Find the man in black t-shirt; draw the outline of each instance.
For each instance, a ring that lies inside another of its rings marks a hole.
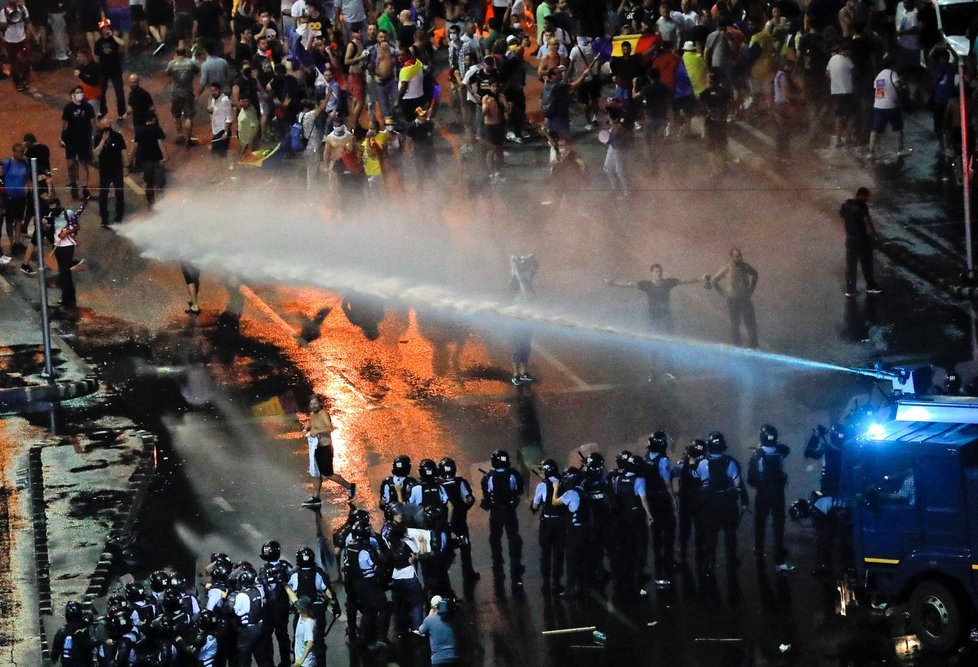
[[[875,282],[873,270],[873,249],[876,232],[869,213],[868,204],[871,194],[868,188],[860,187],[853,198],[845,201],[840,208],[840,216],[843,220],[846,236],[846,284],[845,297],[853,297],[857,295],[856,282],[857,265],[861,263],[867,294],[878,294],[882,291]]]
[[[694,279],[684,280],[673,278],[663,279],[663,267],[657,263],[650,266],[651,279],[629,282],[608,279],[604,282],[610,286],[616,287],[635,288],[644,293],[648,300],[648,315],[650,327],[655,333],[673,334],[673,322],[670,305],[671,290],[678,286],[702,283],[704,279]]]
[[[114,30],[109,19],[103,19],[99,25],[100,38],[94,44],[94,55],[99,65],[100,79],[100,115],[104,116],[107,112],[107,91],[110,81],[113,87],[116,98],[118,116],[123,117],[126,112],[126,105],[122,77],[122,49],[124,42],[118,31]]]
[[[133,147],[130,157],[130,162],[134,162],[140,166],[143,172],[147,204],[151,209],[155,201],[157,187],[162,188],[164,181],[164,165],[167,159],[164,143],[165,135],[159,126],[156,114],[151,114],[148,118],[146,124],[135,129]]]
[[[100,121],[100,128],[95,137],[94,155],[98,158],[99,180],[99,207],[102,227],[107,227],[109,223],[108,216],[108,200],[110,189],[115,189],[115,215],[114,222],[121,222],[125,208],[124,199],[124,183],[123,158],[126,148],[126,142],[122,135],[112,127],[112,121],[105,115]]]
[[[416,171],[420,184],[424,183],[426,177],[433,177],[435,170],[434,134],[434,125],[428,117],[428,107],[418,107],[416,111],[416,120],[406,127],[405,134],[410,138],[409,149],[414,161]]]
[[[134,128],[145,124],[150,113],[155,113],[155,106],[151,95],[146,89],[141,86],[139,76],[133,73],[129,75],[128,80],[130,91],[128,100],[126,118],[131,116]]]
[[[79,173],[81,172],[81,186],[86,197],[91,196],[87,189],[89,174],[89,166],[93,163],[92,140],[95,129],[95,112],[85,100],[81,86],[76,86],[71,92],[71,101],[65,107],[62,114],[63,124],[60,145],[64,148],[68,165],[69,186],[73,199],[79,199]]]
[[[221,31],[222,9],[219,3],[214,0],[204,0],[196,6],[194,13],[193,30],[193,35],[195,39],[214,42],[220,41],[221,35]]]
[[[719,84],[717,74],[711,71],[708,75],[708,86],[700,96],[700,102],[705,112],[704,128],[707,147],[713,157],[717,171],[722,172],[726,165],[726,159],[728,142],[727,135],[727,119],[731,97],[729,91]]]

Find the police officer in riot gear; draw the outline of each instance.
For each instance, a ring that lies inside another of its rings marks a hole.
[[[702,484],[702,520],[705,575],[711,577],[715,574],[716,552],[720,530],[724,533],[726,563],[731,570],[739,565],[737,554],[737,529],[742,511],[746,509],[749,499],[742,479],[740,465],[726,453],[727,445],[722,433],[715,431],[706,435],[707,455],[697,466],[696,476]]]
[[[163,594],[169,586],[170,574],[162,570],[156,570],[150,576],[150,596],[154,605],[158,607],[161,603]]]
[[[325,645],[324,641],[326,610],[327,603],[334,617],[338,617],[341,612],[339,602],[326,573],[316,563],[314,551],[307,546],[296,551],[296,566],[289,575],[285,588],[285,592],[290,602],[294,603],[301,597],[309,598],[312,605],[312,615],[316,624],[315,635],[313,639],[313,650],[318,665],[325,665]]]
[[[562,596],[578,596],[584,592],[584,556],[586,520],[585,504],[587,500],[581,486],[584,478],[582,472],[577,468],[572,466],[564,469],[560,477],[560,481],[552,504],[566,509],[566,518],[565,553],[567,565],[567,589],[561,593]]]
[[[689,541],[693,536],[694,548],[694,556],[697,570],[703,570],[703,533],[700,512],[702,483],[696,475],[696,470],[699,464],[706,456],[706,442],[701,439],[692,439],[686,449],[686,453],[677,463],[673,471],[673,477],[678,480],[678,502],[680,562],[686,566]]]
[[[271,667],[266,655],[260,648],[264,604],[262,592],[259,587],[256,573],[253,568],[243,567],[237,577],[237,592],[232,606],[236,621],[236,652],[238,663],[242,667],[249,667],[252,663],[252,656],[259,667]]]
[[[196,596],[191,593],[188,589],[186,580],[181,574],[175,574],[170,577],[168,585],[168,590],[174,591],[177,595],[179,599],[182,611],[186,613],[189,617],[190,621],[194,621],[201,610],[200,603]]]
[[[804,454],[806,458],[822,460],[821,479],[820,491],[824,494],[830,496],[837,496],[842,470],[842,461],[843,445],[847,437],[847,429],[843,423],[833,424],[827,431],[821,424],[813,430],[806,447]]]
[[[390,537],[390,533],[394,526],[399,525],[404,526],[404,509],[401,503],[394,502],[384,505],[383,512],[385,521],[381,529],[380,535],[389,546],[391,542]]]
[[[512,468],[508,452],[500,449],[492,453],[490,464],[493,469],[483,477],[481,484],[483,496],[480,506],[489,513],[489,539],[494,575],[497,584],[502,582],[504,576],[501,538],[504,531],[508,540],[512,586],[517,587],[522,586],[522,576],[525,569],[522,563],[522,540],[519,534],[519,527],[516,508],[524,491],[524,481],[519,472]]]
[[[616,541],[615,518],[611,505],[611,491],[608,480],[605,475],[605,465],[604,458],[599,452],[591,452],[584,461],[584,478],[582,487],[585,498],[584,509],[585,515],[584,576],[587,583],[596,587],[605,583],[611,571],[604,568],[604,559],[606,555],[609,567],[614,570],[616,555]]]
[[[406,503],[414,486],[419,482],[411,475],[411,458],[406,455],[398,455],[392,463],[392,474],[382,480],[380,488],[379,508],[390,502],[397,502]]]
[[[180,593],[174,586],[164,592],[162,599],[163,616],[158,620],[167,630],[167,638],[176,654],[174,664],[179,665],[187,664],[190,660],[190,644],[193,634],[193,626],[190,615],[185,609]]]
[[[52,641],[50,652],[53,661],[57,662],[62,667],[91,667],[93,649],[90,632],[90,626],[81,602],[71,601],[66,604],[64,615],[65,623],[56,633]]]
[[[647,497],[646,479],[644,473],[644,460],[624,449],[615,459],[619,469],[610,477],[613,495],[613,508],[618,519],[617,528],[618,560],[616,564],[616,582],[623,592],[636,592],[640,595],[644,595],[644,565],[647,559],[648,526],[652,524],[653,520]]]
[[[459,552],[464,580],[470,582],[478,581],[480,574],[473,568],[467,516],[469,510],[475,503],[475,497],[470,483],[464,478],[457,475],[457,467],[455,461],[449,457],[443,457],[438,464],[441,475],[441,483],[448,496],[450,509],[449,518],[449,527],[451,531],[459,540]]]
[[[431,459],[426,458],[419,463],[418,472],[419,481],[410,491],[407,503],[417,509],[418,513],[415,519],[415,525],[422,525],[423,518],[419,514],[425,509],[439,504],[446,509],[447,516],[448,495],[438,479],[438,469],[436,463]]]
[[[532,513],[540,512],[539,541],[541,552],[540,568],[543,581],[541,589],[545,592],[553,591],[559,593],[563,591],[561,583],[564,567],[564,556],[566,532],[566,508],[554,503],[560,483],[558,464],[552,459],[546,459],[539,465],[541,480],[537,485],[530,508]]]
[[[752,455],[748,465],[747,483],[755,489],[755,504],[754,521],[755,535],[754,552],[756,558],[763,559],[767,518],[771,517],[775,548],[774,555],[779,571],[790,568],[785,561],[787,554],[784,543],[785,509],[785,489],[787,482],[787,475],[784,469],[784,459],[790,454],[790,449],[778,441],[778,433],[775,427],[764,423],[759,432],[759,446]]]
[[[230,587],[228,583],[232,567],[229,557],[224,557],[216,560],[208,566],[210,573],[210,581],[205,585],[206,591],[204,610],[212,613],[216,624],[214,630],[218,648],[214,661],[215,667],[222,667],[229,662],[235,651],[235,629],[232,619],[233,594],[229,597]]]
[[[376,547],[371,544],[372,531],[369,524],[357,523],[351,532],[352,542],[343,552],[343,569],[348,588],[355,594],[355,609],[360,615],[360,623],[357,629],[358,642],[357,646],[361,648],[369,646],[377,647],[378,643],[385,644],[391,616],[391,606],[385,594],[386,576],[383,570],[385,566]],[[356,618],[348,616],[348,623],[353,626]]]
[[[119,607],[110,610],[106,619],[108,636],[96,650],[96,661],[99,667],[124,667],[136,664],[136,646],[139,640],[139,635],[133,625],[130,613],[125,609]]]
[[[125,594],[130,606],[130,615],[134,626],[140,627],[150,622],[155,618],[157,611],[155,606],[151,603],[147,594],[139,584],[133,583],[127,583],[125,586]]]
[[[276,540],[269,540],[262,545],[259,556],[264,562],[260,569],[258,578],[266,593],[265,601],[262,645],[270,660],[272,656],[272,639],[274,635],[278,648],[280,665],[288,663],[292,650],[289,634],[289,621],[290,601],[285,588],[293,568],[291,564],[281,559],[281,544]]]
[[[668,447],[667,435],[660,430],[649,435],[646,459],[648,466],[646,480],[646,487],[649,505],[653,517],[652,530],[652,540],[656,585],[662,587],[670,584],[670,574],[674,567],[676,517],[672,494],[672,470],[670,462],[666,454]]]
[[[195,623],[195,634],[191,649],[200,667],[214,667],[218,664],[218,637],[221,623],[215,613],[204,609],[198,616]]]

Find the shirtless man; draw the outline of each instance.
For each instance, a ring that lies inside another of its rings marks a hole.
[[[505,139],[505,115],[509,108],[509,104],[506,99],[499,91],[499,82],[493,78],[489,83],[489,92],[482,97],[481,101],[487,146],[487,161],[490,174],[490,182],[497,183],[504,180],[499,173],[503,160],[503,146]]]
[[[539,60],[537,73],[541,81],[545,81],[547,77],[547,73],[555,70],[562,64],[564,64],[559,51],[559,44],[557,38],[551,37],[547,42],[547,51]]]
[[[348,68],[348,83],[353,102],[349,124],[355,130],[359,123],[361,113],[364,107],[365,99],[365,83],[364,62],[369,56],[361,40],[361,29],[360,25],[354,25],[351,31],[351,39],[347,46],[344,58],[345,64]]]
[[[355,137],[352,132],[348,131],[345,125],[336,124],[331,133],[327,135],[325,139],[324,160],[327,166],[330,186],[334,188],[339,173],[347,172],[358,173],[358,157],[356,153]]]
[[[324,409],[323,402],[319,396],[315,395],[310,399],[309,410],[309,420],[303,431],[310,448],[310,474],[317,479],[316,493],[302,504],[306,506],[321,506],[321,491],[324,478],[346,488],[350,501],[355,497],[356,486],[334,472],[333,467],[333,448],[331,435],[334,430],[328,411]]]
[[[381,119],[393,116],[397,97],[397,81],[394,58],[395,50],[386,31],[380,29],[377,33],[377,43],[374,50],[375,54],[371,61],[369,70],[374,82],[374,97],[380,105]]]

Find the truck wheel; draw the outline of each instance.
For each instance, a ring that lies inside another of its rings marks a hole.
[[[914,632],[925,646],[940,652],[949,652],[960,642],[962,617],[957,600],[945,586],[935,582],[922,582],[916,586],[911,596],[909,609],[910,623]]]

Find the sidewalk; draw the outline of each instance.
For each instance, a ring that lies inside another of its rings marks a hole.
[[[54,402],[92,394],[98,389],[98,381],[92,369],[70,349],[52,327],[52,363],[56,372],[56,378],[53,382],[41,376],[44,366],[44,353],[40,312],[33,309],[15,292],[13,287],[4,276],[0,275],[0,312],[3,316],[0,320],[0,408],[7,408],[39,401]]]
[[[905,113],[905,146],[912,149],[912,154],[902,158],[896,157],[896,137],[890,132],[881,137],[878,161],[867,160],[863,148],[809,148],[807,134],[793,141],[791,159],[786,162],[776,162],[773,128],[736,121],[731,124],[731,150],[750,168],[787,190],[798,191],[801,183],[806,195],[834,223],[838,222],[838,207],[861,186],[869,187],[873,194],[870,208],[881,239],[877,249],[894,262],[957,298],[976,298],[978,290],[962,283],[962,275],[966,270],[965,241],[960,163],[939,157],[928,110]]]

